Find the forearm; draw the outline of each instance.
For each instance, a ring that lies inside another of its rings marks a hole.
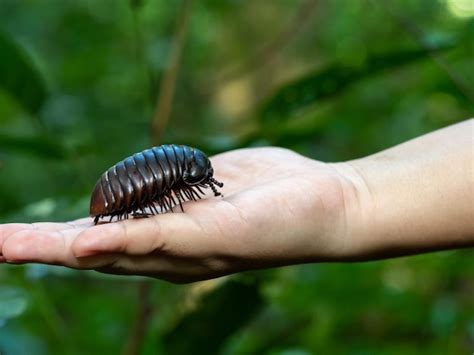
[[[345,195],[346,203],[347,236],[346,255],[352,259],[374,259],[392,256],[419,253],[427,251],[474,246],[474,170],[473,137],[474,123],[472,119],[461,123],[426,135],[368,157],[348,162],[341,165],[355,188]]]

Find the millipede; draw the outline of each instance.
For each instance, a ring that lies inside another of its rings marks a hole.
[[[154,147],[135,154],[119,162],[104,172],[97,182],[92,194],[90,204],[90,214],[96,225],[102,217],[110,217],[109,222],[115,217],[119,220],[128,219],[130,215],[134,217],[146,217],[168,211],[179,205],[184,213],[182,202],[201,199],[205,194],[204,189],[210,188],[216,197],[222,195],[216,187],[222,188],[224,184],[213,177],[214,171],[210,161],[206,155],[198,149],[189,146],[172,144]]]

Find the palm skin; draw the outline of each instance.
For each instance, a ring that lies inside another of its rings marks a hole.
[[[216,277],[244,270],[306,262],[339,259],[347,242],[347,236],[344,206],[344,192],[350,184],[334,165],[318,162],[281,148],[256,148],[231,151],[211,158],[216,178],[224,183],[223,198],[212,197],[196,202],[184,203],[184,213],[169,213],[148,218],[127,220],[94,226],[90,218],[68,223],[0,224],[0,261],[15,263],[33,262],[60,265],[81,269],[95,269],[102,272],[118,274],[145,275],[176,282],[188,282]]]

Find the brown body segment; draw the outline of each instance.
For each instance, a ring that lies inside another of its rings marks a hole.
[[[171,187],[171,181],[172,183],[171,176],[170,165],[162,148],[160,147],[152,148],[155,155],[156,161],[157,166],[160,167],[163,173],[163,191],[161,192],[164,192]]]
[[[141,201],[143,203],[151,201],[151,197],[155,194],[154,183],[154,177],[152,171],[148,167],[145,158],[143,154],[135,154],[133,157],[136,166],[139,173],[142,177],[144,181],[144,188],[145,192]]]
[[[133,199],[131,207],[140,206],[144,193],[145,182],[143,178],[139,172],[133,158],[129,157],[124,160],[125,169],[131,182],[133,189],[134,199]]]
[[[114,166],[112,169],[110,169],[106,172],[107,180],[111,188],[113,194],[115,198],[115,203],[114,208],[120,209],[119,208],[124,205],[124,193],[119,181],[116,177],[116,170]]]
[[[108,214],[107,206],[107,202],[104,195],[101,184],[97,183],[92,194],[90,205],[90,215],[93,216],[104,215]]]
[[[124,192],[124,199],[122,204],[122,208],[126,210],[131,208],[134,200],[134,191],[132,183],[128,175],[124,162],[122,161],[115,166],[116,170],[116,178],[120,184]]]

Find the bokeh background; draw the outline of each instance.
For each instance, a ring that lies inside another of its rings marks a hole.
[[[364,156],[433,130],[474,116],[474,3],[469,0],[370,0],[194,0],[86,0],[80,1],[0,0],[0,222],[63,221],[82,217],[88,214],[89,195],[98,176],[110,165],[153,144],[176,143],[194,145],[211,154],[247,146],[279,145],[323,161],[340,161]],[[39,265],[15,266],[0,265],[0,354],[389,354],[468,354],[474,350],[474,261],[472,249],[366,263],[304,265],[249,273],[190,285],[177,285],[134,277],[116,277]]]

